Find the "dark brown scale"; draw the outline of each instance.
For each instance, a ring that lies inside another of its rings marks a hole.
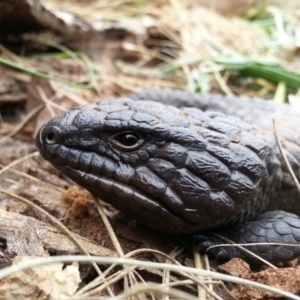
[[[300,134],[297,135],[300,122],[300,116],[287,105],[279,105],[261,100],[213,95],[202,96],[174,90],[163,90],[159,91],[145,91],[126,98],[98,102],[70,111],[47,122],[41,129],[36,138],[36,144],[43,157],[79,184],[146,226],[159,231],[174,234],[195,234],[201,249],[217,243],[213,238],[203,238],[199,231],[244,223],[224,234],[239,242],[274,239],[298,242],[298,236],[294,228],[300,228],[300,221],[292,215],[282,212],[267,213],[267,219],[258,217],[262,212],[270,210],[286,210],[300,215],[300,204],[295,186],[290,177],[280,155],[273,132],[272,119],[276,120],[280,136],[298,178],[300,178]],[[297,255],[297,251],[283,250],[284,256],[280,256],[278,248],[254,248],[260,255],[272,261],[286,260]],[[214,253],[219,258],[238,256],[235,251],[221,249]],[[253,218],[258,218],[258,222],[251,222]],[[274,224],[271,229],[265,224]],[[163,102],[171,106],[164,105],[156,102]]]

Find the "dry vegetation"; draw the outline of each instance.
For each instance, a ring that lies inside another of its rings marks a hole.
[[[2,280],[0,284],[0,299],[24,298],[29,299],[81,299],[119,295],[117,299],[147,299],[251,299],[276,299],[270,288],[267,292],[239,285],[225,285],[221,280],[237,281],[219,273],[210,273],[202,268],[218,271],[260,283],[300,295],[298,262],[294,262],[284,268],[251,271],[243,262],[236,260],[225,266],[210,265],[207,258],[200,258],[198,253],[187,247],[181,248],[178,240],[158,235],[133,223],[104,203],[100,205],[86,192],[75,187],[50,166],[37,157],[33,143],[33,135],[45,120],[74,106],[143,89],[165,87],[185,89],[195,92],[258,96],[283,101],[290,97],[296,107],[300,75],[295,72],[299,69],[300,26],[300,7],[297,1],[250,1],[225,1],[221,7],[217,1],[142,0],[44,1],[45,7],[38,1],[21,0],[18,5],[24,5],[19,12],[14,12],[13,4],[0,3],[0,80],[0,107],[1,111],[0,150],[0,263],[3,267],[22,262],[29,265],[37,262],[25,256],[43,257],[66,254],[89,254],[109,258],[98,262],[112,266],[107,268],[86,264],[79,266],[75,263],[65,268],[59,263],[39,269],[24,270]],[[15,27],[16,18],[22,25]],[[10,275],[0,272],[0,278]],[[254,20],[246,22],[245,15]],[[70,256],[60,260],[76,259]],[[283,277],[289,280],[276,280]],[[209,2],[206,6],[199,5]]]

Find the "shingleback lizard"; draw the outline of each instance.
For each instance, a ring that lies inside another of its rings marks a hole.
[[[165,233],[185,236],[199,245],[200,251],[225,242],[214,234],[222,235],[238,243],[270,243],[266,245],[252,245],[247,248],[270,262],[288,261],[300,255],[300,199],[294,184],[281,157],[274,135],[272,119],[276,121],[279,135],[296,176],[300,179],[300,115],[287,105],[256,99],[210,95],[203,96],[176,90],[149,90],[117,99],[103,101],[75,108],[46,122],[37,134],[36,145],[43,157],[74,181],[147,227]],[[235,247],[217,247],[207,252],[222,262],[236,256],[252,261],[249,255]],[[294,246],[278,246],[271,243],[288,243]]]

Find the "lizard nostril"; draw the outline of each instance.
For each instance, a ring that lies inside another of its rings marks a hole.
[[[49,132],[45,138],[46,143],[47,141],[47,144],[54,144],[56,140],[56,136],[54,132],[51,132],[50,134]]]
[[[61,130],[58,127],[54,126],[48,126],[50,127],[45,127],[41,132],[41,139],[43,142],[44,143],[48,145],[52,145],[58,143],[60,139],[61,134]]]

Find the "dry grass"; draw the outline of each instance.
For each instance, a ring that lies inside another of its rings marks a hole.
[[[102,46],[100,58],[91,50],[91,58],[76,55],[68,49],[58,44],[50,44],[63,53],[68,53],[68,58],[50,58],[65,68],[70,61],[80,69],[79,76],[70,78],[66,73],[62,73],[49,64],[43,64],[48,58],[26,59],[11,55],[3,49],[1,57],[27,67],[24,71],[38,69],[38,73],[29,73],[40,77],[42,71],[49,77],[41,76],[51,81],[51,86],[55,92],[55,100],[68,98],[75,105],[118,94],[156,87],[170,87],[205,92],[223,92],[229,94],[240,94],[266,97],[272,95],[277,90],[277,84],[265,80],[253,79],[250,90],[247,81],[239,81],[234,77],[235,71],[245,63],[241,55],[263,61],[269,60],[278,62],[290,70],[297,70],[299,64],[297,53],[300,42],[298,26],[300,10],[297,1],[288,5],[285,1],[284,9],[278,6],[269,8],[269,12],[273,19],[256,22],[251,24],[240,18],[227,19],[209,9],[201,7],[193,0],[182,1],[176,0],[137,1],[129,0],[76,1],[72,0],[67,1],[51,0],[46,3],[55,9],[68,11],[95,26],[103,25],[125,29],[133,33],[129,38],[119,42],[119,49],[127,54],[126,58],[136,58],[132,61],[123,59],[121,53],[111,55],[114,44],[110,42]],[[205,292],[208,297],[219,299],[210,286],[221,283],[217,279],[203,279],[191,274],[179,273],[183,280],[175,283],[170,280],[170,271],[163,272],[163,284],[154,288],[147,284],[147,291],[138,285],[132,292],[131,286],[141,281],[135,266],[112,273],[105,279],[99,277],[92,288],[99,288],[88,292],[87,288],[77,293],[78,297],[89,296],[99,293],[117,280],[125,277],[125,298],[130,295],[144,293],[144,299],[150,294],[153,300],[160,292],[172,298],[192,299],[192,297],[173,289],[174,284],[185,285],[197,284],[199,299],[203,299]],[[51,102],[44,94],[40,87],[36,88],[50,110],[55,109],[61,101]],[[162,254],[166,261],[176,263],[176,251],[170,255]],[[116,247],[121,258],[129,257],[135,253],[124,254],[115,240]],[[67,84],[75,79],[77,85]],[[45,40],[41,43],[49,44],[49,40]],[[65,81],[57,80],[61,75]],[[236,66],[228,69],[228,65]],[[267,26],[269,34],[265,31]]]
[[[296,54],[299,42],[298,33],[298,18],[297,3],[292,2],[287,5],[268,8],[270,19],[249,23],[240,18],[227,19],[209,9],[199,6],[196,1],[189,0],[184,2],[176,0],[154,1],[90,1],[88,6],[85,1],[59,1],[51,0],[51,5],[57,9],[67,10],[93,24],[117,24],[137,33],[134,40],[126,41],[122,44],[123,51],[138,53],[138,59],[133,64],[117,58],[114,62],[108,57],[103,57],[100,65],[96,66],[98,75],[101,69],[100,91],[109,85],[117,94],[146,88],[161,87],[174,87],[204,92],[215,91],[222,91],[228,94],[244,94],[252,96],[270,97],[276,89],[276,83],[263,80],[254,80],[255,89],[249,89],[249,84],[230,80],[235,70],[243,67],[246,62],[241,59],[240,55],[257,59],[263,63],[267,61],[278,62],[291,70],[299,69]],[[271,78],[275,76],[272,72]]]

